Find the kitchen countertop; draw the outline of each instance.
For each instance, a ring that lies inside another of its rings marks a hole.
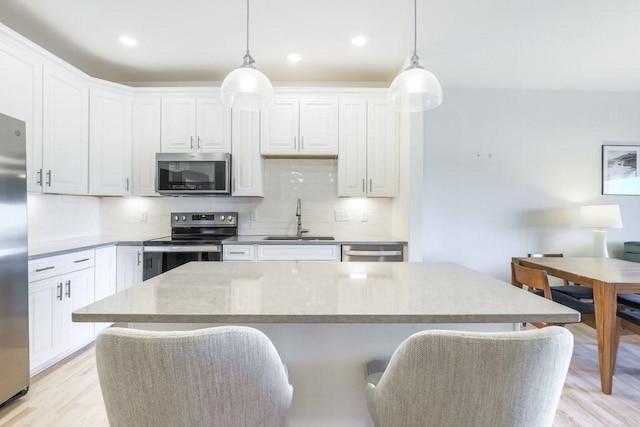
[[[329,263],[295,262],[260,263],[255,262],[230,263],[190,262],[74,312],[72,318],[78,322],[246,323],[501,323],[546,322],[566,323],[579,322],[580,316],[578,312],[454,263]]]
[[[28,248],[29,254],[29,260],[31,260],[78,251],[114,245],[141,245],[143,241],[158,238],[164,236],[152,235],[136,235],[129,234],[125,235],[100,235],[44,242],[30,243]],[[222,244],[267,244],[271,245],[294,244],[314,245],[323,244],[406,244],[406,241],[382,237],[370,237],[359,239],[336,238],[335,240],[314,240],[310,241],[304,240],[263,240],[267,236],[261,235],[242,235],[232,237],[223,241]]]

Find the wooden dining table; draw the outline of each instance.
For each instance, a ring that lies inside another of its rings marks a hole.
[[[612,393],[613,377],[615,365],[617,316],[617,295],[621,293],[640,293],[640,263],[609,258],[563,257],[544,257],[540,258],[513,258],[513,261],[526,267],[545,270],[548,275],[567,280],[575,283],[593,288],[597,339],[602,392],[608,395]]]

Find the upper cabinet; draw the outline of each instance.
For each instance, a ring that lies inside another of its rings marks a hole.
[[[133,130],[132,134],[133,140],[133,194],[139,196],[149,196],[158,195],[155,191],[155,185],[156,167],[155,154],[160,152],[161,148],[161,96],[136,96],[133,101]]]
[[[27,151],[27,190],[31,192],[42,192],[42,62],[31,53],[7,40],[0,33],[0,113],[14,117],[25,122]]]
[[[265,120],[263,120],[263,137],[261,145],[261,154],[265,156],[304,156],[334,157],[338,155],[338,96],[308,96],[301,96],[296,97],[288,96],[277,96],[274,103],[265,114]]]
[[[90,149],[89,170],[90,174],[89,187],[89,195],[126,195],[131,194],[131,125],[132,119],[131,96],[126,92],[114,88],[90,87],[90,126],[89,143]]]
[[[88,194],[88,136],[89,114],[89,90],[87,81],[81,76],[59,66],[47,63],[44,68],[43,91],[43,188],[46,193]]]
[[[398,127],[395,113],[389,108],[383,97],[376,97],[354,96],[341,99],[340,104],[340,144],[338,160],[338,196],[367,197],[395,197],[398,193]]]
[[[231,110],[222,104],[218,96],[198,97],[170,96],[162,96],[161,139],[161,152],[222,152],[229,153],[231,149]]]
[[[234,111],[232,122],[233,141],[232,148],[232,196],[253,196],[264,197],[264,161],[260,154],[260,145],[261,133],[260,129],[261,123],[261,116],[260,112],[250,112]]]

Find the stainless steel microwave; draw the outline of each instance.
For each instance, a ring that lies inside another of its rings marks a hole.
[[[227,153],[156,153],[156,191],[161,194],[170,195],[231,195],[230,182],[231,172],[231,155]]]

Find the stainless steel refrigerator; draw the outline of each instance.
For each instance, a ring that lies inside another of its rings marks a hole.
[[[6,403],[25,394],[29,386],[29,329],[28,306],[28,272],[26,178],[26,154],[25,123],[0,113],[0,408]]]

